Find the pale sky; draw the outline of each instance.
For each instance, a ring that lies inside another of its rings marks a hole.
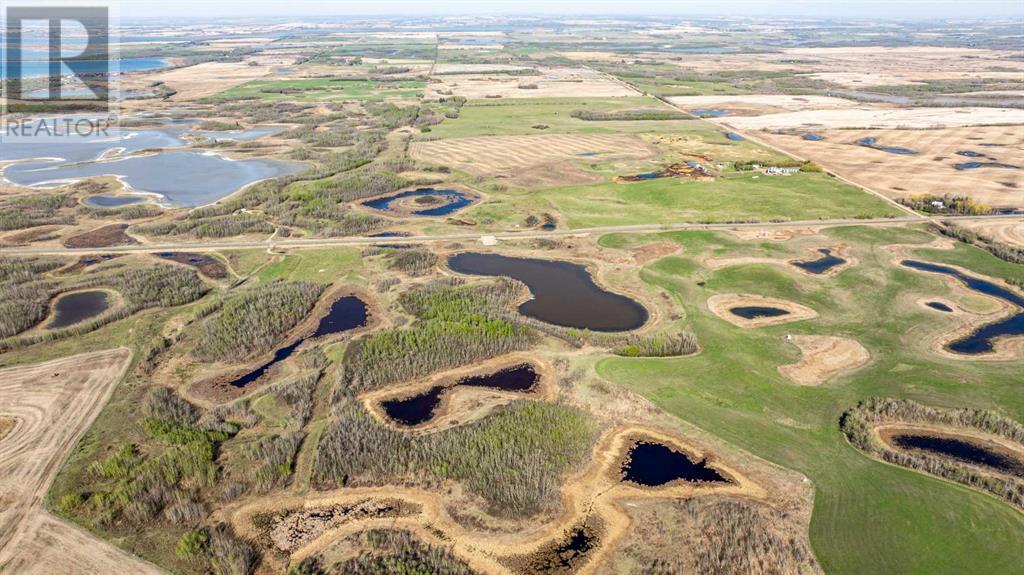
[[[978,18],[1024,18],[1024,0],[663,0],[332,0],[119,0],[121,18],[170,16],[177,17],[289,17],[383,15],[541,15],[650,15],[710,17],[772,17],[917,19]]]

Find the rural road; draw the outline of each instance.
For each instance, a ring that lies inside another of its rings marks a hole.
[[[153,243],[93,248],[25,247],[0,248],[0,255],[57,255],[111,253],[146,253],[183,250],[198,252],[228,249],[288,249],[370,245],[385,243],[425,243],[459,241],[481,241],[485,238],[502,239],[536,239],[622,232],[649,232],[691,230],[724,230],[748,228],[794,228],[814,226],[851,225],[884,225],[904,223],[940,222],[936,219],[916,215],[904,217],[869,219],[833,219],[775,222],[745,223],[710,223],[646,224],[582,228],[547,231],[511,231],[490,233],[469,233],[389,238],[354,237],[309,239],[282,239]],[[1020,220],[1024,214],[976,216],[944,216],[940,221],[965,221]]]

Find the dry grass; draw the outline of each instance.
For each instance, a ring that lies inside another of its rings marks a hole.
[[[972,222],[965,222],[957,225],[969,229],[997,242],[1017,247],[1024,247],[1024,221],[995,221],[991,222],[983,221],[976,221]]]
[[[597,135],[543,134],[545,135],[473,137],[411,143],[410,154],[418,160],[448,165],[476,176],[499,178],[514,186],[541,185],[566,185],[600,180],[600,176],[579,169],[573,163],[587,160],[581,154],[592,152],[600,153],[602,161],[610,159],[642,159],[652,157],[655,153],[642,138],[630,135]]]
[[[523,76],[513,76],[506,74],[457,74],[434,76],[439,82],[430,84],[427,90],[426,97],[432,98],[455,95],[471,99],[500,98],[537,98],[552,97],[585,98],[629,97],[638,95],[628,88],[606,77],[598,72],[583,68],[559,68],[541,68],[541,75]],[[531,89],[522,89],[522,85],[536,85]]]
[[[739,117],[723,117],[718,120],[738,130],[752,130],[801,129],[816,130],[849,128],[908,129],[930,129],[951,127],[1017,124],[1021,122],[1021,111],[1013,108],[973,107],[932,107],[902,108],[863,105],[849,108],[817,109]]]
[[[818,163],[830,171],[893,198],[903,198],[924,194],[966,195],[977,201],[992,207],[1024,206],[1024,169],[986,168],[955,170],[954,164],[975,161],[993,161],[985,158],[973,158],[957,155],[956,151],[972,151],[996,158],[999,162],[1024,166],[1024,136],[1017,126],[989,126],[985,127],[966,127],[930,130],[811,130],[827,138],[822,141],[807,141],[796,135],[779,135],[764,133],[756,135],[771,144]],[[854,144],[863,137],[876,137],[879,145],[909,148],[919,153],[912,155],[898,155]],[[1023,234],[1018,230],[1018,241]],[[979,144],[997,144],[983,147]]]
[[[282,57],[269,61],[258,61],[256,66],[248,66],[248,61],[234,62],[210,62],[166,71],[137,75],[124,82],[125,89],[148,86],[154,82],[162,82],[178,92],[169,99],[175,101],[191,101],[214,95],[228,89],[267,75],[277,67],[291,63],[291,58]],[[128,100],[124,107],[138,107],[142,109],[152,108],[152,103],[145,100],[134,101]]]

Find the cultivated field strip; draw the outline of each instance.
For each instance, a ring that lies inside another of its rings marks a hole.
[[[156,569],[101,541],[51,516],[42,509],[43,498],[58,470],[81,436],[99,413],[130,362],[130,350],[119,349],[79,355],[39,364],[0,370],[0,413],[18,420],[12,432],[0,442],[0,499],[5,503],[0,509],[0,573],[160,573]]]

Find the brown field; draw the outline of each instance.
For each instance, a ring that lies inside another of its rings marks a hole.
[[[257,62],[255,66],[248,65],[248,60],[239,62],[211,62],[149,74],[134,75],[122,81],[124,89],[143,88],[159,80],[178,92],[168,100],[175,101],[189,101],[207,97],[254,79],[266,76],[278,66],[288,65],[293,59],[286,57],[278,57],[271,59],[265,58]],[[145,100],[128,100],[123,104],[127,108],[136,108],[147,111],[153,107],[152,102]]]
[[[965,222],[957,225],[970,229],[992,240],[1009,245],[1021,248],[1024,248],[1024,220],[1020,221],[1007,221],[989,222],[983,221]]]
[[[773,113],[790,112],[809,110],[833,110],[858,106],[854,101],[836,97],[809,95],[794,96],[788,95],[710,95],[708,96],[678,96],[666,98],[672,103],[685,110],[698,109],[720,109],[728,111],[729,117],[740,116],[753,116]]]
[[[592,98],[637,96],[636,92],[606,77],[601,73],[583,68],[544,68],[541,75],[527,76],[514,76],[499,74],[463,74],[434,76],[439,82],[429,84],[426,94],[426,98],[436,98],[448,95],[462,96],[470,99],[501,98],[588,97]],[[525,89],[520,86],[534,85],[537,88]]]
[[[134,573],[144,574],[161,573],[158,569],[48,514],[42,507],[43,498],[58,470],[78,440],[98,414],[130,362],[131,352],[122,348],[70,357],[39,364],[0,370],[0,413],[14,417],[18,423],[8,437],[0,441],[0,499],[5,503],[0,509],[0,571],[7,573],[68,573],[83,574]]]
[[[860,343],[852,339],[834,336],[822,336],[796,335],[790,341],[802,351],[802,359],[794,364],[779,366],[779,372],[799,385],[818,385],[837,375],[864,366],[870,359],[870,354]]]
[[[969,150],[981,153],[1002,162],[1024,167],[1024,139],[1019,128],[1014,126],[989,126],[935,130],[823,130],[814,132],[825,137],[825,141],[807,141],[797,135],[756,134],[758,139],[812,161],[853,182],[863,185],[894,199],[923,194],[939,194],[965,195],[992,207],[1024,207],[1024,169],[984,168],[969,170],[955,170],[954,164],[978,160],[993,161],[985,158],[972,158],[956,155],[957,151]],[[876,137],[879,145],[911,148],[919,153],[912,155],[899,155],[856,145],[855,141],[864,137]],[[980,146],[980,144],[997,144],[997,146]]]
[[[717,122],[741,130],[783,130],[796,129],[817,130],[840,129],[928,129],[1016,124],[1024,123],[1024,112],[1011,108],[965,107],[933,107],[899,108],[865,104],[856,107],[833,109],[806,110],[793,112],[773,113],[756,116],[739,116],[718,118]]]
[[[580,155],[589,152],[599,152],[602,159],[641,159],[653,157],[656,153],[642,138],[630,135],[572,135],[543,135],[476,137],[420,142],[410,144],[410,154],[418,160],[448,165],[476,176],[502,178],[511,185],[522,186],[566,185],[573,183],[586,183],[600,180],[600,176],[574,168],[573,161],[581,162],[587,159]]]
[[[109,224],[78,235],[67,238],[63,243],[66,248],[87,248],[137,244],[139,242],[127,234],[125,230],[128,228],[128,224]]]

